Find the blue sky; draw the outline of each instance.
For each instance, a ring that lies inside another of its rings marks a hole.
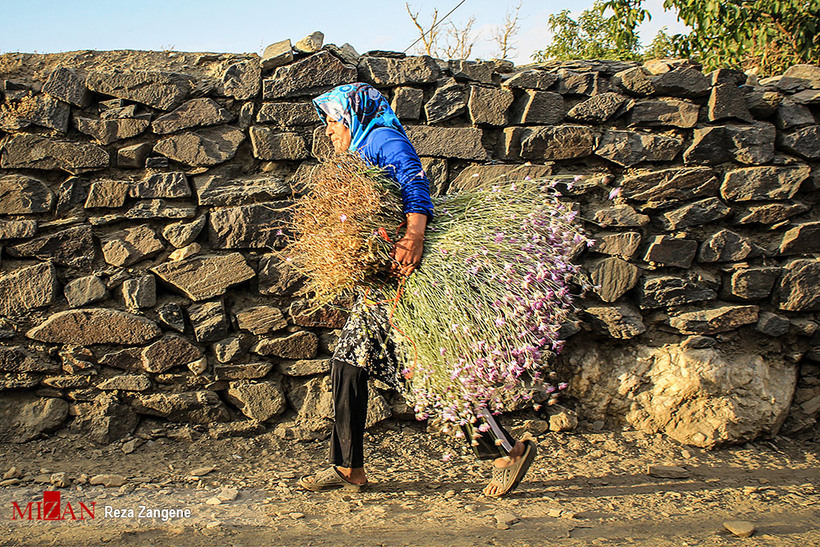
[[[360,53],[374,49],[402,51],[418,37],[402,0],[292,0],[287,2],[254,0],[0,0],[3,15],[0,19],[0,52],[58,52],[85,49],[132,49],[231,52],[260,52],[266,45],[287,38],[296,41],[316,30],[325,32],[325,43],[350,43]],[[518,65],[527,63],[532,52],[548,43],[547,16],[569,6],[565,3],[551,0],[523,0],[520,12],[520,29],[517,38],[518,51],[512,58]],[[471,14],[476,18],[474,29],[480,33],[472,57],[490,58],[495,56],[495,45],[489,40],[494,25],[499,25],[517,0],[468,0],[450,18],[457,25],[462,25]],[[642,28],[642,39],[648,44],[660,26],[667,26],[672,32],[684,29],[672,13],[664,13],[661,0],[651,0],[644,3],[654,19]],[[414,12],[419,12],[421,22],[429,22],[434,8],[442,15],[457,4],[459,0],[413,0],[409,2]],[[592,5],[592,1],[580,0],[569,5],[575,15]]]

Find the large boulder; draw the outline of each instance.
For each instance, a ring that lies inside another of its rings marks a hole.
[[[255,273],[240,253],[232,253],[225,255],[197,256],[178,261],[164,263],[150,269],[151,271],[195,301],[205,300],[225,293],[229,287],[246,281],[254,277]]]
[[[182,74],[157,71],[136,71],[93,72],[88,75],[86,83],[89,89],[98,93],[136,102],[162,110],[170,110],[182,103],[192,89],[192,79],[188,76]]]
[[[68,415],[69,407],[67,402],[58,398],[46,398],[27,393],[1,393],[0,398],[0,442],[22,443],[37,438],[40,434],[54,431],[61,427]]]
[[[128,313],[111,309],[91,308],[92,309],[72,310],[58,312],[52,315],[45,321],[27,332],[26,336],[31,339],[49,343],[83,345],[104,344],[135,345],[143,344],[159,336],[161,331],[153,321]]]
[[[28,310],[49,305],[56,299],[58,285],[56,268],[50,263],[41,263],[33,266],[23,267],[7,273],[0,274],[0,315],[13,315]]]

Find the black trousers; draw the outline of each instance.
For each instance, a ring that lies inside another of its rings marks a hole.
[[[334,358],[332,362],[331,377],[335,416],[335,421],[331,436],[330,459],[334,466],[349,468],[364,467],[364,434],[366,421],[368,400],[368,372],[365,368],[354,366]],[[481,407],[478,412],[481,424],[477,427],[470,424],[462,428],[466,438],[478,459],[487,460],[507,456],[516,444],[516,440],[502,427],[487,408]]]

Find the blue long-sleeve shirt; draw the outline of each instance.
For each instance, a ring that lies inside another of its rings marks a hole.
[[[372,130],[356,151],[365,161],[377,167],[384,169],[386,173],[400,184],[404,213],[422,213],[427,215],[429,221],[433,216],[433,206],[430,196],[430,184],[424,172],[418,155],[407,137],[399,131],[391,127],[379,127]]]

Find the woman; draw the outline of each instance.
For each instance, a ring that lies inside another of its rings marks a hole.
[[[313,100],[336,152],[355,152],[370,164],[381,168],[400,184],[406,223],[405,235],[395,244],[393,270],[407,277],[421,263],[426,225],[433,213],[428,181],[418,156],[398,119],[383,96],[368,84],[356,83],[337,87]],[[362,296],[357,301],[344,327],[333,355],[331,376],[335,415],[335,422],[331,437],[331,467],[314,475],[304,477],[299,481],[301,486],[315,492],[338,489],[359,491],[366,483],[363,443],[368,397],[368,377],[377,378],[396,389],[400,388],[401,378],[390,337],[388,313],[385,307]],[[478,410],[484,422],[480,427],[464,427],[478,459],[494,459],[494,477],[484,491],[486,496],[499,497],[512,491],[523,477],[535,456],[536,443],[517,441],[502,428],[486,407]]]

